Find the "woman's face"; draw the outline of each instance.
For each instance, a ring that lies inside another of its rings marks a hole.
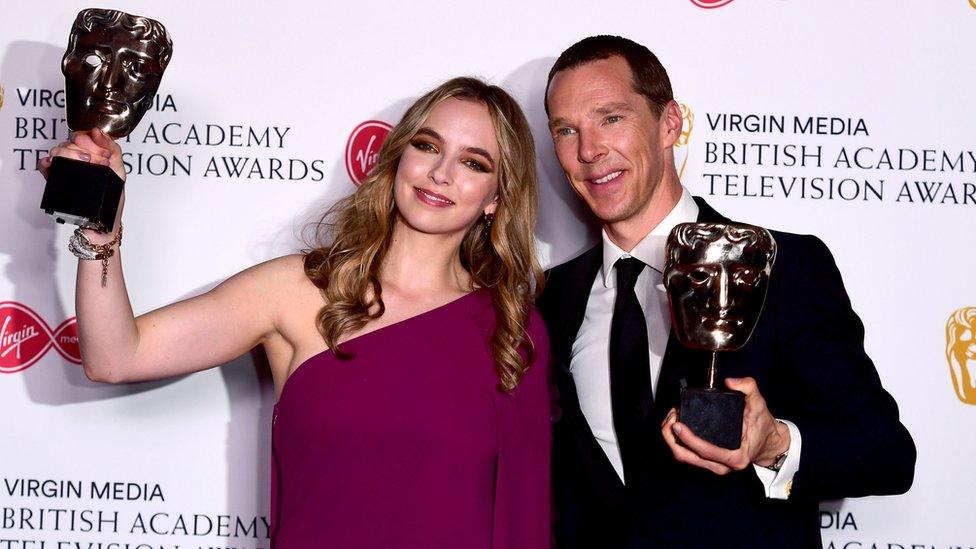
[[[448,98],[437,105],[413,137],[401,156],[394,182],[394,198],[404,223],[415,230],[425,233],[462,236],[485,212],[494,213],[499,179],[498,174],[500,158],[499,148],[487,106],[480,102]]]

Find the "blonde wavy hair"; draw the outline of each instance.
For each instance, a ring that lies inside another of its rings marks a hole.
[[[382,263],[389,249],[398,212],[394,199],[393,186],[400,159],[405,149],[436,106],[448,98],[483,103],[488,109],[500,150],[497,205],[491,229],[486,231],[484,215],[466,232],[460,247],[460,260],[463,268],[470,274],[473,287],[489,289],[496,316],[496,325],[490,344],[501,388],[510,392],[518,385],[534,355],[534,346],[526,331],[532,304],[543,284],[543,275],[535,255],[533,231],[537,215],[537,182],[534,144],[526,118],[515,100],[503,89],[469,77],[453,78],[425,94],[410,107],[382,145],[375,168],[352,195],[341,200],[328,210],[316,226],[315,237],[318,243],[332,241],[307,251],[304,260],[305,275],[322,291],[326,303],[317,315],[318,328],[329,348],[340,358],[350,358],[338,343],[343,336],[355,332],[385,312],[379,276]]]

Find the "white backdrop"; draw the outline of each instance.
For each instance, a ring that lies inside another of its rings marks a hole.
[[[853,3],[834,0],[671,0],[538,3],[264,2],[118,2],[109,6],[164,21],[175,41],[174,56],[160,89],[159,102],[124,145],[131,170],[127,186],[125,274],[137,313],[204,291],[248,265],[302,248],[298,233],[322,208],[353,189],[346,165],[347,141],[361,123],[372,120],[393,124],[416,96],[453,75],[479,75],[509,89],[524,105],[537,137],[543,210],[537,233],[545,265],[565,261],[594,241],[554,162],[541,102],[547,71],[560,51],[586,34],[613,33],[636,39],[655,51],[669,70],[677,99],[690,110],[688,142],[677,149],[685,186],[730,217],[787,231],[818,234],[832,248],[867,332],[866,345],[920,450],[914,488],[906,496],[825,502],[821,519],[826,546],[885,549],[974,547],[972,455],[976,454],[976,387],[956,394],[946,352],[946,323],[953,311],[976,306],[974,242],[976,178],[973,52],[976,48],[976,0]],[[259,357],[246,356],[216,370],[164,382],[119,386],[95,385],[83,377],[73,336],[73,258],[65,248],[69,231],[38,210],[43,182],[33,168],[36,150],[46,150],[67,134],[57,92],[64,85],[59,66],[73,17],[88,1],[5,2],[0,22],[0,363],[0,549],[36,547],[267,547],[270,414],[274,396]],[[368,157],[367,139],[356,139],[350,157]]]

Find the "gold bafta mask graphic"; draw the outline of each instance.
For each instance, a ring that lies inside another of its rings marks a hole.
[[[682,179],[690,154],[689,141],[694,128],[694,113],[685,103],[679,103],[683,123],[681,132],[673,148],[675,154],[676,164],[680,165],[678,177]]]
[[[946,353],[953,385],[957,396],[963,403],[976,405],[976,307],[965,307],[954,312],[950,317],[946,326],[946,336],[947,342]]]

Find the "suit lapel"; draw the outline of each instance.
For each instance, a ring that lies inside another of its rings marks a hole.
[[[563,317],[560,323],[560,333],[558,338],[560,363],[560,367],[568,374],[572,346],[583,320],[591,288],[602,264],[603,247],[601,242],[576,259],[562,282],[558,296],[561,301]]]

